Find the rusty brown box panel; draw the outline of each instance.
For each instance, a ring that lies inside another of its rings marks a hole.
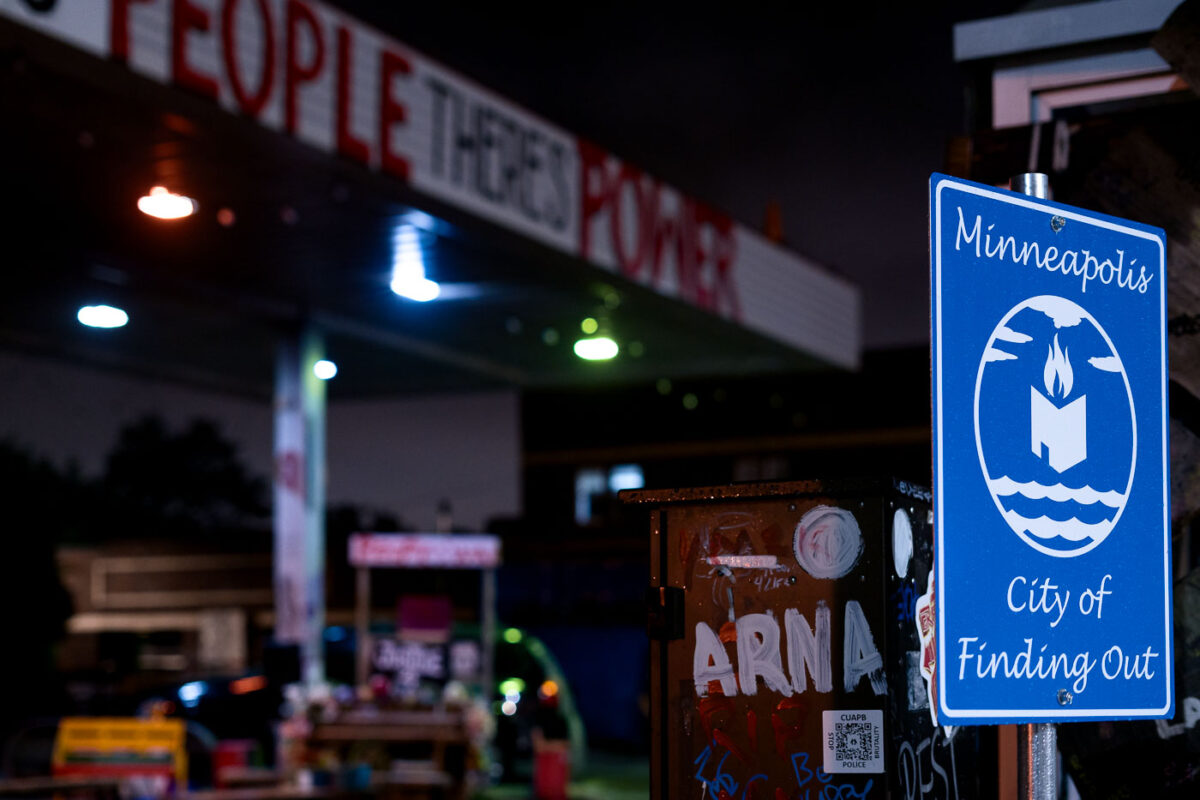
[[[623,491],[622,500],[648,507],[651,539],[650,632],[651,636],[652,796],[660,800],[784,800],[788,798],[946,798],[995,796],[996,748],[994,728],[962,728],[951,734],[932,725],[927,684],[920,672],[923,650],[916,617],[917,600],[926,592],[933,559],[928,490],[891,480],[744,484],[708,488]]]

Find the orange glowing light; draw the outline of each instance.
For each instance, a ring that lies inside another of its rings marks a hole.
[[[546,680],[539,688],[539,697],[545,699],[553,697],[558,694],[559,688],[556,682],[552,680]]]
[[[153,186],[148,194],[139,198],[137,204],[139,210],[143,213],[158,219],[169,220],[181,219],[192,215],[196,209],[196,203],[192,198],[169,191],[165,186]]]
[[[229,689],[232,694],[239,695],[261,690],[267,687],[267,680],[265,676],[259,675],[241,678],[233,681],[229,684]]]

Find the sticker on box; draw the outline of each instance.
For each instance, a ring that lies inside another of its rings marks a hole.
[[[870,710],[827,710],[823,712],[823,726],[824,772],[828,774],[847,773],[884,773],[883,740],[883,710]]]

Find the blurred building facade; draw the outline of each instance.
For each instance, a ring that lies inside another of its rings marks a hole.
[[[0,222],[17,282],[2,302],[0,437],[85,481],[102,481],[119,432],[151,413],[173,432],[204,418],[231,440],[248,470],[275,484],[275,529],[251,524],[241,537],[183,544],[172,530],[58,552],[61,578],[74,600],[60,663],[81,672],[113,666],[150,676],[234,672],[265,657],[261,644],[278,620],[279,585],[293,576],[306,587],[307,641],[342,622],[348,608],[342,523],[422,530],[491,528],[504,533],[510,582],[501,577],[500,609],[510,620],[554,629],[565,642],[583,614],[595,613],[618,640],[639,628],[646,559],[641,524],[630,524],[613,502],[620,487],[775,477],[859,466],[877,432],[846,428],[840,397],[866,407],[892,388],[859,383],[861,325],[857,287],[599,146],[538,117],[331,6],[314,0],[75,2],[0,1],[0,149],[7,186]],[[136,203],[157,184],[194,200],[192,216],[169,222],[145,216]],[[921,451],[928,423],[905,414],[880,414],[881,436],[909,453]],[[101,331],[77,324],[76,309],[99,302],[127,310],[126,327]],[[621,354],[611,361],[586,361],[574,354],[575,341],[600,335],[615,339]],[[307,371],[318,354],[337,362],[338,377],[318,386]],[[627,679],[636,695],[641,660],[634,658]]]

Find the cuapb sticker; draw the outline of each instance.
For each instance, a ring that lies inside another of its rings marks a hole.
[[[823,712],[822,736],[824,755],[824,772],[828,774],[845,773],[884,773],[883,740],[883,710],[868,710],[827,710]]]

